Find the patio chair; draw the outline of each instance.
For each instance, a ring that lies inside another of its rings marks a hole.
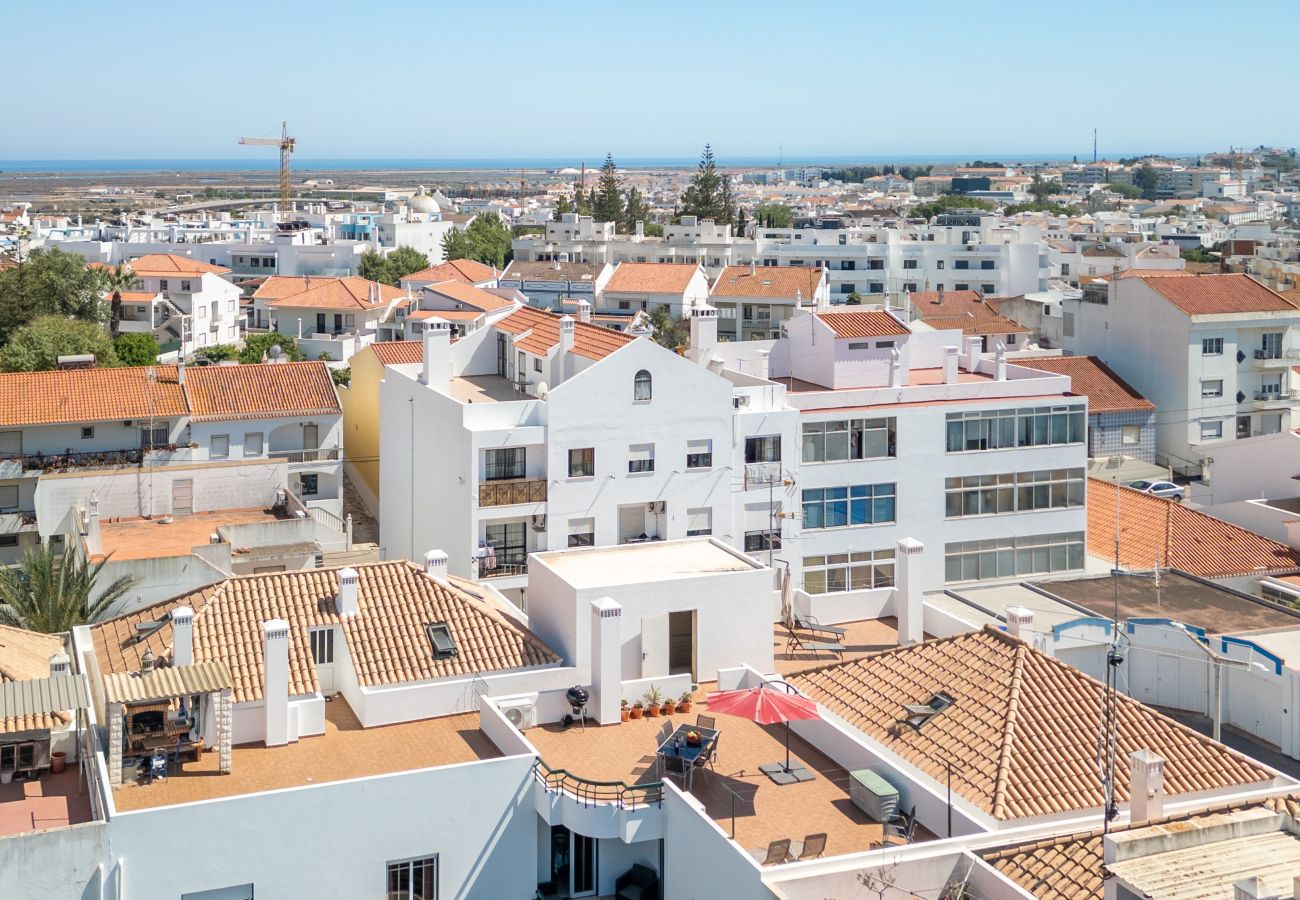
[[[840,626],[822,625],[812,615],[802,615],[794,612],[793,619],[796,629],[832,636],[835,641],[840,641],[846,636],[846,629]]]
[[[790,860],[790,851],[791,839],[781,839],[772,841],[769,845],[766,852],[766,856],[761,862],[762,866],[774,865],[784,863]]]
[[[843,645],[836,643],[807,640],[800,636],[795,630],[787,628],[788,638],[786,650],[787,654],[794,650],[810,652],[825,652],[834,653],[839,659],[843,660]]]
[[[909,844],[913,842],[917,823],[915,812],[916,808],[914,804],[909,811],[901,810],[884,825],[883,838],[883,843],[887,845],[893,843]]]
[[[664,722],[661,726],[658,732],[657,739],[657,743],[661,746],[672,734],[674,730],[673,724],[670,722]]]
[[[684,790],[688,790],[688,782],[690,771],[690,765],[683,757],[675,755],[665,755],[660,757],[665,775],[673,774],[681,776]]]
[[[827,833],[817,833],[805,836],[804,840],[798,845],[798,853],[791,853],[795,861],[801,861],[820,857],[824,854],[827,840]]]
[[[641,864],[635,864],[632,868],[618,877],[615,883],[616,892],[615,897],[619,900],[654,900],[658,894],[658,877],[654,870]]]
[[[154,751],[150,758],[148,776],[149,782],[152,783],[157,777],[161,776],[164,780],[168,780],[168,753],[164,750]]]
[[[708,728],[716,730],[716,718],[712,716],[701,714],[697,715],[696,726]]]

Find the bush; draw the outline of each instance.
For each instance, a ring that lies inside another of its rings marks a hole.
[[[114,341],[114,348],[121,363],[126,366],[148,366],[156,363],[161,349],[156,338],[152,333],[126,333],[118,336]]]
[[[350,386],[350,379],[351,377],[350,368],[336,368],[330,370],[331,377],[335,385],[343,386],[345,387]]]
[[[300,361],[304,358],[293,337],[276,332],[253,334],[245,340],[245,346],[239,357],[240,362],[247,364],[261,363],[272,345],[279,345],[283,353],[287,354],[291,361]]]
[[[240,355],[240,350],[236,346],[228,344],[218,344],[207,347],[200,351],[197,355],[201,356],[212,362],[219,362],[238,359]]]
[[[14,331],[0,355],[0,370],[8,372],[53,370],[57,364],[57,357],[68,355],[95,354],[98,367],[114,367],[120,365],[114,346],[105,329],[97,323],[71,319],[58,315],[48,315],[38,317]]]

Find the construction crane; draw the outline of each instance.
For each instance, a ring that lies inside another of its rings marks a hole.
[[[280,151],[279,183],[281,215],[285,221],[288,221],[290,213],[291,184],[290,177],[290,157],[295,147],[295,139],[287,134],[287,122],[282,124],[282,135],[278,138],[266,138],[242,137],[238,140],[240,145],[261,146],[278,146]]]

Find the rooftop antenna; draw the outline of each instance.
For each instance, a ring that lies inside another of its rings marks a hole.
[[[1124,660],[1119,648],[1119,580],[1121,573],[1121,528],[1120,505],[1122,491],[1117,470],[1115,477],[1115,527],[1113,581],[1113,611],[1110,643],[1106,654],[1105,687],[1103,697],[1103,733],[1099,738],[1104,798],[1103,834],[1108,834],[1110,822],[1118,815],[1116,790],[1117,720],[1117,683],[1118,669]]]
[[[1092,160],[1094,164],[1098,162],[1097,139],[1097,130],[1098,129],[1094,128],[1093,155]]]

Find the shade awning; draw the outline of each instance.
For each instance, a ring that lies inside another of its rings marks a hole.
[[[110,703],[131,703],[214,692],[233,688],[233,682],[227,667],[220,661],[210,660],[187,666],[173,666],[156,668],[148,673],[134,672],[112,673],[104,677],[105,700]]]
[[[80,676],[66,674],[37,679],[4,682],[0,684],[0,719],[50,714],[88,707],[89,703],[84,679]]]

